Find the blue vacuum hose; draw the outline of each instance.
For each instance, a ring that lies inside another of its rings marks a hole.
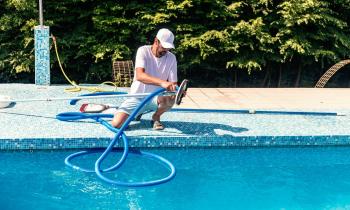
[[[166,90],[162,88],[155,91],[143,99],[143,100],[133,112],[127,119],[119,130],[115,128],[102,118],[111,118],[114,116],[110,114],[89,114],[77,112],[71,112],[61,113],[56,116],[57,119],[63,121],[70,121],[84,119],[93,119],[103,125],[108,129],[116,133],[116,134],[108,146],[102,153],[95,163],[95,167],[94,170],[83,168],[75,165],[71,163],[71,160],[76,157],[86,155],[93,153],[97,153],[102,151],[97,149],[88,151],[82,151],[69,155],[65,160],[65,164],[75,169],[86,172],[95,172],[99,178],[106,182],[116,186],[131,187],[140,187],[151,186],[161,184],[169,181],[175,177],[176,173],[175,168],[171,162],[164,158],[158,155],[152,153],[135,150],[129,150],[128,145],[128,140],[124,132],[130,123],[136,116],[139,111],[154,97],[165,91]],[[117,169],[124,163],[129,152],[151,159],[159,161],[163,163],[167,166],[170,171],[170,173],[167,177],[160,179],[143,182],[125,182],[113,180],[108,178],[103,175],[103,172],[109,172]],[[122,156],[116,164],[106,169],[101,169],[101,164],[105,159],[113,150],[113,148],[119,139],[122,139],[124,148]],[[74,102],[70,104],[75,104],[76,100]]]

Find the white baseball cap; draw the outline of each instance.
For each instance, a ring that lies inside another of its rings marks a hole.
[[[163,48],[175,48],[173,43],[174,39],[174,35],[169,29],[163,28],[159,30],[156,36],[156,37],[160,42]]]

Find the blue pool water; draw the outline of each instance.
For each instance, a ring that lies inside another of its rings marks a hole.
[[[172,209],[310,209],[350,209],[350,147],[294,147],[292,148],[239,148],[217,149],[164,149],[150,151],[168,159],[174,164],[177,170],[177,176],[170,182],[159,186],[133,189],[112,187],[101,182],[95,175],[76,171],[64,165],[64,158],[75,151],[0,152],[0,210],[35,209]],[[168,171],[156,162],[144,159],[134,155],[130,155],[126,162],[118,172],[108,175],[116,179],[127,181],[137,181],[158,178],[167,175]],[[95,156],[77,158],[74,162],[84,166],[93,166]],[[117,154],[113,159],[119,158]]]

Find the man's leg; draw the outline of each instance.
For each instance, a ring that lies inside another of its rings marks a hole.
[[[129,116],[129,115],[123,112],[117,112],[114,116],[114,117],[111,123],[113,127],[118,128],[120,128],[127,119]]]
[[[170,109],[171,109],[175,102],[175,96],[159,96],[157,100],[158,104],[158,107],[155,113],[153,114],[152,119],[154,121],[160,121],[160,116],[164,113]]]
[[[114,115],[114,117],[111,123],[113,127],[120,128],[127,119],[129,116],[138,105],[139,105],[140,102],[141,101],[135,98],[130,98],[128,99],[127,99],[120,105],[118,110]]]

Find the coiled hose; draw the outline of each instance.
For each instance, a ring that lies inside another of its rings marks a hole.
[[[139,111],[149,102],[156,96],[165,91],[166,89],[162,88],[155,91],[143,99],[141,103],[136,108],[123,124],[120,129],[117,129],[112,126],[105,120],[102,118],[111,118],[114,116],[110,114],[89,114],[77,112],[71,112],[61,113],[56,116],[57,119],[63,121],[68,121],[86,119],[93,119],[103,125],[111,131],[116,133],[114,137],[107,147],[102,153],[95,163],[95,168],[92,170],[80,167],[71,163],[71,160],[76,157],[86,155],[93,153],[101,152],[102,151],[97,149],[88,151],[82,151],[69,155],[65,160],[66,165],[78,170],[86,172],[95,172],[99,178],[106,182],[116,186],[131,187],[141,187],[152,186],[164,183],[169,181],[175,177],[176,173],[175,168],[171,162],[164,158],[158,155],[152,153],[139,151],[139,150],[129,150],[128,145],[128,141],[127,137],[124,132],[130,123],[136,116]],[[110,179],[103,175],[103,172],[108,172],[113,171],[117,169],[124,163],[129,152],[145,157],[150,159],[157,160],[165,164],[168,168],[170,172],[168,176],[160,179],[143,182],[124,182]],[[120,138],[123,142],[123,153],[121,157],[118,162],[114,165],[106,169],[101,169],[101,164],[110,153],[117,142]]]

